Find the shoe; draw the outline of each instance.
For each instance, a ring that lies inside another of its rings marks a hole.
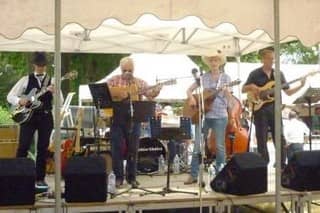
[[[132,181],[128,181],[128,185],[129,184],[133,187],[131,188],[136,188],[141,184],[136,180],[130,180]]]
[[[190,174],[188,178],[184,183],[184,185],[188,185],[192,184],[197,183],[197,179],[192,177]]]
[[[116,180],[116,188],[120,188],[123,184],[123,181],[121,180]]]
[[[44,181],[36,181],[35,186],[36,193],[42,193],[47,192],[49,188],[48,184]]]

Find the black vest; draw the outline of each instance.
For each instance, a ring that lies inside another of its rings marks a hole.
[[[43,103],[42,106],[37,109],[38,110],[51,110],[52,108],[52,102],[53,96],[51,92],[46,92],[45,94],[40,97],[39,96],[39,100]],[[24,93],[26,96],[33,88],[37,88],[39,92],[41,88],[39,86],[38,81],[34,75],[33,73],[29,75],[29,78],[27,87]],[[48,82],[48,85],[52,84],[51,83],[51,77]],[[44,82],[44,78],[41,83],[42,86]],[[50,76],[46,76],[47,79]]]

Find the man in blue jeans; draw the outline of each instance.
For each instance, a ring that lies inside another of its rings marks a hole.
[[[123,148],[124,144],[127,148],[127,158],[126,179],[128,183],[132,185],[133,188],[140,184],[136,181],[137,165],[137,153],[139,145],[140,129],[141,126],[139,122],[132,121],[130,113],[127,112],[131,110],[125,110],[125,113],[120,112],[120,115],[114,115],[111,127],[111,149],[113,170],[116,176],[116,187],[118,188],[123,184],[124,178],[123,159],[124,161]],[[162,88],[160,87],[153,87],[149,88],[148,83],[139,78],[133,77],[134,67],[134,63],[131,57],[125,57],[120,60],[121,74],[113,76],[113,77],[107,80],[107,83],[113,99],[122,100],[130,99],[133,101],[137,101],[142,100],[142,96],[144,96],[150,100],[157,96]],[[119,113],[115,109],[114,114]]]

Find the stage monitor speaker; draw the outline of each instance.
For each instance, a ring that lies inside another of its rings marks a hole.
[[[263,193],[267,191],[267,164],[265,160],[257,153],[248,152],[246,153],[242,153],[234,154],[230,161],[226,165],[216,177],[210,183],[211,187],[214,191],[219,192],[230,194],[239,195],[247,195],[252,194]]]
[[[35,165],[33,160],[26,158],[2,158],[0,161],[0,206],[21,205],[33,205],[35,202],[35,178],[36,174],[35,169]]]
[[[320,150],[315,150],[313,151],[306,151],[296,152],[293,156],[288,162],[288,165],[284,169],[282,175],[282,186],[288,188],[299,191],[307,191],[320,190]]]
[[[104,158],[100,156],[91,156],[87,157],[79,156],[75,156],[70,158],[67,162],[64,174],[65,184],[65,198],[66,202],[105,202],[106,200],[107,194],[106,163]]]

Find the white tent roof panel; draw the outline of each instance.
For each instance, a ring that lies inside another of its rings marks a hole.
[[[221,24],[214,28],[210,28],[204,25],[199,18],[191,16],[175,21],[163,21],[152,15],[143,15],[132,25],[125,25],[114,19],[106,19],[98,28],[91,30],[87,29],[77,24],[69,24],[64,27],[61,34],[61,48],[62,52],[80,52],[103,53],[154,53],[200,55],[208,54],[217,49],[222,50],[226,55],[233,56],[241,54],[245,54],[273,44],[273,41],[267,33],[261,30],[256,30],[247,35],[240,34],[234,26],[228,23]],[[54,51],[54,36],[46,34],[38,29],[30,29],[23,33],[19,38],[12,40],[0,36],[0,51],[34,51],[38,50],[45,51]],[[281,42],[294,40],[294,37],[288,37]]]

